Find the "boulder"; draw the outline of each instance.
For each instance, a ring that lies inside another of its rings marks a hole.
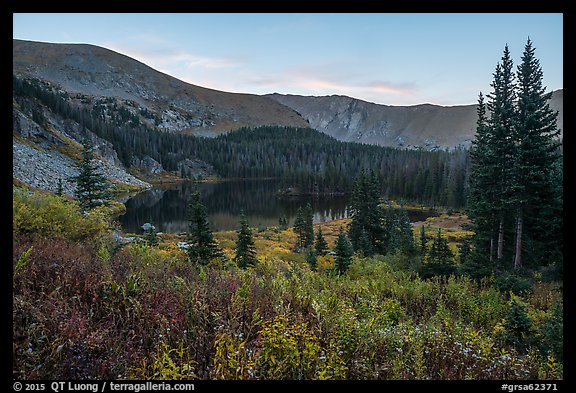
[[[133,157],[131,163],[134,166],[140,167],[145,172],[149,174],[158,174],[165,171],[162,165],[152,158],[146,155],[141,160],[137,157]]]
[[[188,159],[188,158],[181,161],[177,164],[179,174],[183,174],[184,176],[189,177],[196,179],[215,175],[215,171],[213,166],[201,160],[197,159]]]

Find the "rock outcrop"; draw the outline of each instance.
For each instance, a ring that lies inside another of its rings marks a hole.
[[[101,173],[111,182],[125,184],[141,188],[150,188],[150,184],[140,180],[128,173],[121,163],[111,143],[97,136],[88,130],[84,130],[76,123],[45,112],[41,106],[36,109],[41,112],[44,125],[40,125],[19,109],[18,102],[13,109],[13,177],[33,187],[47,190],[53,192],[57,192],[60,181],[63,192],[68,195],[73,195],[76,185],[69,179],[79,174],[76,166],[79,155],[79,142],[87,138],[94,148],[95,158],[95,163]]]
[[[186,159],[181,161],[177,164],[179,172],[186,177],[192,178],[197,180],[203,178],[216,175],[216,173],[213,166],[201,160],[197,159]]]
[[[149,174],[159,174],[165,171],[162,165],[152,158],[146,155],[141,159],[134,156],[131,161],[132,166],[139,167],[144,173]]]

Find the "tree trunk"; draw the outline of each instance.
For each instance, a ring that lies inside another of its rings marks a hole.
[[[501,260],[503,256],[504,240],[504,217],[501,217],[500,220],[499,228],[498,241],[498,245],[497,256],[498,260]]]
[[[522,258],[521,254],[522,244],[522,238],[523,222],[522,213],[520,210],[518,213],[516,227],[516,240],[515,249],[514,268],[515,270],[519,269],[522,265]]]
[[[494,250],[494,238],[492,235],[490,238],[490,248],[489,259],[491,263],[493,262]]]

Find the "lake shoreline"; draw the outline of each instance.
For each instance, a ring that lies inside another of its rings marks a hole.
[[[302,195],[280,198],[277,194],[283,187],[280,179],[271,178],[245,179],[228,178],[208,181],[185,181],[155,184],[153,188],[133,194],[120,200],[127,206],[127,213],[117,218],[125,231],[140,233],[140,227],[146,222],[150,222],[163,232],[172,233],[187,231],[186,211],[191,193],[196,190],[200,191],[202,201],[207,209],[213,230],[231,230],[236,229],[240,210],[244,210],[252,225],[260,228],[277,225],[279,218],[285,216],[293,221],[299,207],[310,203],[314,205],[316,222],[323,222],[334,219],[346,217],[346,211],[349,195],[328,195],[308,196]]]
[[[279,194],[279,190],[285,190],[280,179],[269,178],[265,179],[228,179],[220,181],[188,181],[157,184],[152,188],[131,195],[120,200],[126,207],[126,213],[117,217],[123,232],[142,233],[141,226],[147,222],[155,225],[158,231],[166,233],[181,233],[189,230],[186,215],[190,194],[196,190],[200,191],[202,202],[207,210],[212,231],[236,230],[238,223],[240,211],[244,211],[251,226],[261,229],[268,227],[277,226],[280,218],[288,217],[288,226],[293,225],[298,209],[310,203],[314,212],[314,223],[318,224],[349,217],[347,209],[352,193],[308,193],[296,192]],[[419,203],[394,200],[387,200],[380,205],[384,208],[393,207],[404,207],[415,220],[441,214],[448,208],[428,206]]]

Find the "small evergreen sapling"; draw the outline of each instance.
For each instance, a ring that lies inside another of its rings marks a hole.
[[[250,266],[254,266],[257,262],[255,244],[252,235],[252,231],[245,215],[242,211],[240,217],[240,223],[237,231],[236,250],[236,254],[234,258],[234,261],[240,268],[245,269]]]
[[[315,251],[317,255],[326,255],[328,249],[328,245],[326,241],[323,236],[322,229],[323,228],[319,227],[316,235],[315,244]]]
[[[351,263],[353,253],[353,249],[352,245],[342,227],[340,227],[338,238],[337,238],[334,251],[336,255],[335,267],[339,274],[344,274],[348,269]]]
[[[199,191],[193,191],[188,210],[188,217],[189,225],[188,242],[189,246],[187,250],[190,261],[205,265],[213,258],[221,257],[222,253],[214,238],[207,219],[207,210],[201,202]]]

